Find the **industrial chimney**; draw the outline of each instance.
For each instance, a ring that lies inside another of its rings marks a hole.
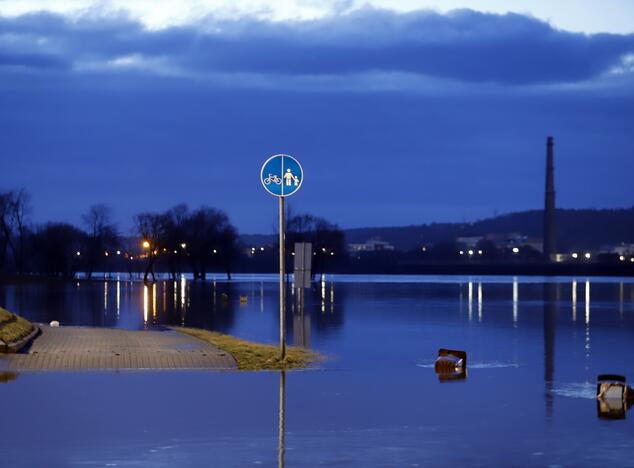
[[[546,261],[553,260],[556,252],[556,236],[555,213],[555,192],[554,185],[553,136],[547,137],[547,152],[546,175],[545,198],[544,220],[543,241],[543,256]]]

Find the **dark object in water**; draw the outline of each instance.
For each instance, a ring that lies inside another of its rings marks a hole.
[[[625,376],[610,374],[604,374],[597,377],[597,389],[596,393],[597,403],[597,413],[599,418],[608,419],[624,419],[628,408],[628,403],[632,403],[631,399],[634,399],[634,392],[627,386]]]
[[[438,357],[435,362],[435,369],[440,381],[461,380],[466,379],[467,356],[466,352],[458,350],[453,350],[441,348],[438,352]]]
[[[437,372],[440,370],[447,369],[454,370],[458,367],[466,367],[467,363],[467,355],[465,351],[447,349],[441,348],[438,352],[438,357],[435,362],[435,368]]]
[[[0,383],[6,383],[10,381],[15,380],[17,377],[17,373],[8,371],[3,371],[1,372],[0,373]]]

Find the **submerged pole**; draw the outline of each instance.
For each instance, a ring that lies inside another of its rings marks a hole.
[[[280,273],[279,283],[280,293],[280,359],[284,359],[286,354],[285,331],[285,257],[284,208],[284,197],[280,195],[279,200],[279,253],[280,263],[279,267]]]

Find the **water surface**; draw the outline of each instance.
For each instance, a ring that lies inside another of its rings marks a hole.
[[[312,348],[332,357],[320,370],[281,373],[171,372],[22,373],[0,385],[0,450],[8,466],[278,466],[281,445],[286,466],[390,466],[457,465],[562,466],[633,465],[634,412],[622,420],[598,419],[594,390],[597,373],[620,373],[634,381],[634,281],[623,278],[562,278],[366,276],[328,276],[305,292],[290,289],[287,324],[289,343]],[[202,283],[183,278],[175,282],[165,279],[147,287],[123,275],[104,282],[32,283],[0,286],[0,305],[39,322],[58,320],[63,324],[117,327],[136,329],[159,327],[164,324],[203,327],[274,344],[278,334],[277,285],[275,275],[243,275],[229,283],[220,278]],[[439,347],[466,349],[470,355],[466,380],[440,383],[432,367]]]

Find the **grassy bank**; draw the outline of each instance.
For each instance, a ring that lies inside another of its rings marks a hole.
[[[236,361],[239,370],[276,370],[305,368],[323,360],[322,356],[317,353],[296,347],[288,347],[285,360],[279,360],[279,347],[257,343],[206,330],[192,328],[174,327],[174,330],[196,337],[215,346],[232,355]]]
[[[33,325],[28,321],[0,307],[0,340],[7,344],[15,342],[25,337],[33,331]]]

